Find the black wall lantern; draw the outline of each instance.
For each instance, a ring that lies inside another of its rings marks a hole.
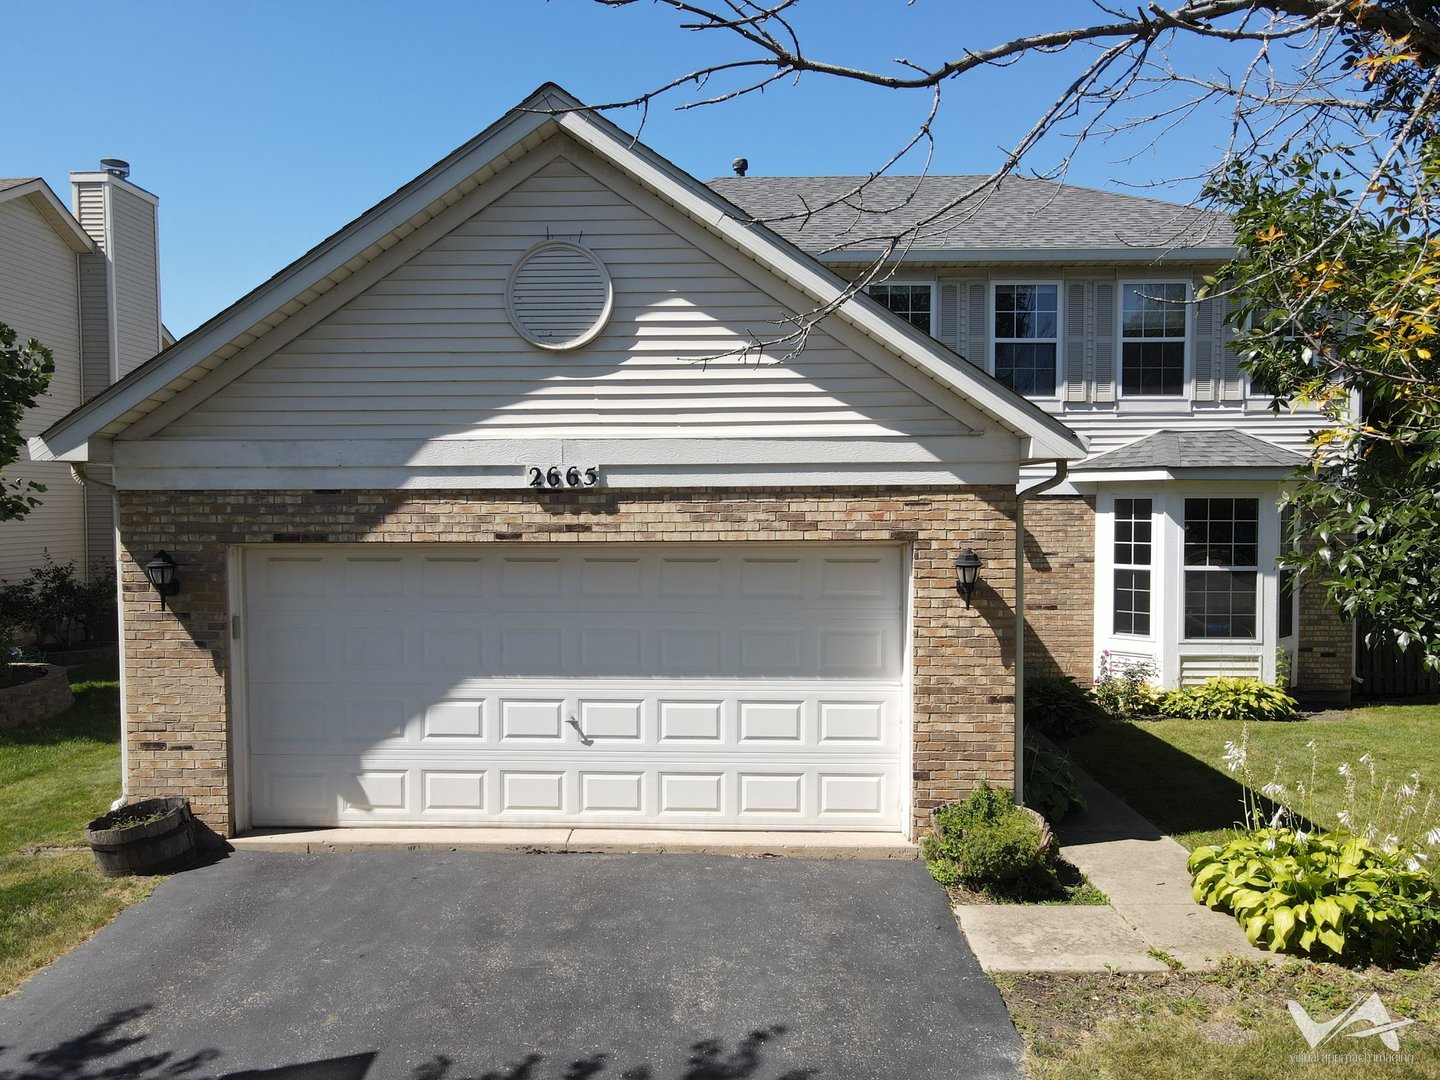
[[[162,597],[175,594],[179,589],[178,567],[174,560],[162,549],[143,567],[146,577]]]
[[[955,567],[957,574],[957,590],[963,598],[968,609],[971,605],[971,597],[983,563],[973,549],[965,548],[955,561]]]

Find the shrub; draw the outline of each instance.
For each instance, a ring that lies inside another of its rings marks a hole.
[[[1399,960],[1422,961],[1433,955],[1440,940],[1440,900],[1435,883],[1415,854],[1342,833],[1307,834],[1297,829],[1263,828],[1248,832],[1224,844],[1198,848],[1189,859],[1196,901],[1234,914],[1251,942],[1275,952],[1299,952],[1323,959],[1391,964]]]
[[[56,564],[47,553],[41,566],[32,570],[24,581],[13,584],[6,583],[0,591],[0,620],[8,620],[13,629],[26,631],[40,648],[64,648],[77,641],[113,640],[116,622],[115,577],[112,569],[96,567],[89,582],[76,580],[76,563]]]
[[[1032,816],[1013,804],[1007,792],[992,789],[982,781],[965,803],[951,804],[935,811],[936,832],[922,840],[922,850],[931,874],[944,886],[963,886],[1011,899],[1051,895],[1058,888],[1056,848]]]
[[[1078,788],[1074,774],[1066,757],[1058,752],[1033,744],[1026,744],[1024,756],[1024,791],[1026,803],[1051,822],[1058,822],[1073,811],[1086,809],[1086,803]]]
[[[1151,718],[1156,715],[1161,692],[1154,684],[1155,668],[1152,662],[1144,660],[1115,661],[1107,650],[1101,653],[1099,671],[1092,690],[1093,697],[1107,716],[1115,721],[1130,722]]]
[[[1166,716],[1183,719],[1248,722],[1257,721],[1288,721],[1298,719],[1298,703],[1282,688],[1254,678],[1237,678],[1221,677],[1210,679],[1199,685],[1165,692],[1160,703],[1160,710]]]
[[[1054,737],[1070,737],[1088,732],[1105,719],[1105,714],[1086,690],[1070,679],[1050,677],[1035,677],[1025,682],[1023,711],[1025,725],[1033,730]]]

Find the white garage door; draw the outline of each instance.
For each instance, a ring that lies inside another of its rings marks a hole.
[[[244,629],[252,823],[258,826],[446,823],[780,829],[901,830],[905,731],[902,552],[898,547],[791,545],[585,545],[398,545],[253,549],[246,554]]]

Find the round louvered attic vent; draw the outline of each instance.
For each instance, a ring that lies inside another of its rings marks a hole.
[[[594,339],[604,327],[610,316],[613,299],[612,285],[606,268],[593,253],[573,243],[564,241],[544,241],[528,250],[510,271],[506,295],[507,312],[513,325],[526,340],[539,347],[557,350],[576,348]]]

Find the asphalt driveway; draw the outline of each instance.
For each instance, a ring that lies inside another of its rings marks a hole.
[[[915,861],[840,862],[674,855],[527,855],[415,852],[312,856],[242,851],[212,866],[178,875],[91,940],[0,1002],[0,1080],[240,1080],[799,1080],[803,1078],[928,1080],[1019,1075],[1020,1043],[996,992],[957,931],[942,892]]]

